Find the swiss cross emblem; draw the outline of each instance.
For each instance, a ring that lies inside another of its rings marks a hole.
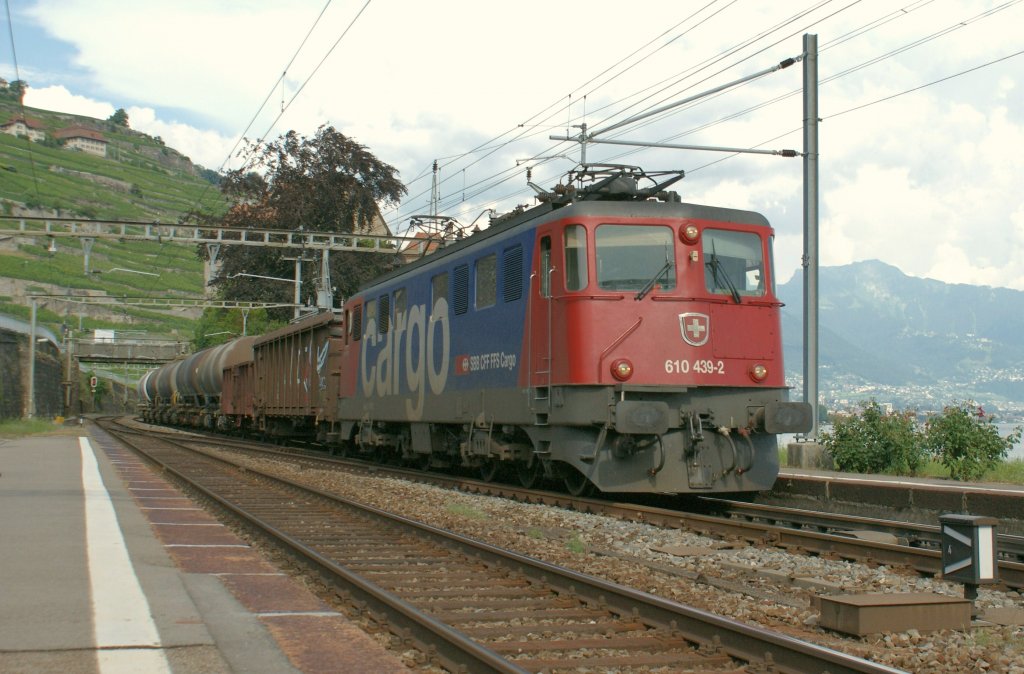
[[[693,346],[698,347],[703,345],[707,342],[710,331],[710,319],[708,315],[700,313],[684,313],[679,315],[679,319],[681,334],[685,342]]]

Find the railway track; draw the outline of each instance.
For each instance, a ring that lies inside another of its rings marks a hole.
[[[574,497],[567,494],[365,462],[349,459],[342,460],[293,448],[269,447],[243,442],[197,436],[192,442],[232,446],[248,452],[255,451],[316,465],[339,466],[428,483],[468,492],[548,505],[722,537],[743,540],[751,544],[775,546],[800,553],[822,555],[866,563],[908,567],[925,576],[939,576],[942,570],[939,526],[769,505],[755,504],[708,497],[699,499],[716,515],[702,514],[665,507],[648,506],[609,499]],[[998,562],[999,580],[1009,589],[1024,590],[1024,537],[998,534]]]
[[[783,506],[755,504],[716,498],[704,498],[708,503],[715,504],[722,512],[732,518],[848,536],[861,536],[867,534],[879,534],[879,540],[888,536],[892,542],[917,548],[941,550],[941,528],[937,525],[932,525],[802,509]],[[1024,536],[999,533],[998,538],[999,558],[1013,562],[1024,562]]]
[[[768,671],[791,672],[894,672],[898,670],[698,610],[553,565],[268,475],[149,433],[128,432],[107,426],[107,430],[208,500],[295,557],[404,642],[414,645],[451,671],[494,672],[646,671],[659,667],[692,671]]]

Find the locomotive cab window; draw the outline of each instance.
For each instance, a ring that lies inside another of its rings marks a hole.
[[[738,303],[740,296],[763,296],[765,292],[765,270],[761,238],[755,233],[709,229],[705,229],[702,236],[706,287],[709,293],[731,295]]]
[[[598,285],[602,290],[625,291],[639,291],[649,286],[655,289],[674,290],[676,286],[676,275],[673,231],[666,226],[615,225],[606,224],[597,227],[595,235],[596,260]]]
[[[587,247],[586,228],[580,225],[568,225],[564,232],[565,280],[565,286],[567,291],[583,290],[588,283]]]

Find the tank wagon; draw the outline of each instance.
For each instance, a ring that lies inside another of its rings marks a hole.
[[[332,450],[421,466],[471,468],[489,480],[508,473],[529,487],[544,479],[561,481],[570,492],[747,492],[771,488],[778,473],[777,434],[808,431],[812,422],[810,405],[788,401],[782,358],[779,302],[775,294],[771,227],[764,217],[754,212],[684,203],[666,188],[682,174],[649,176],[631,167],[588,167],[554,192],[539,194],[540,205],[491,220],[490,227],[368,283],[339,309],[310,317],[252,341],[250,360],[238,340],[163,367],[142,380],[144,416],[156,421],[255,431],[276,438],[315,439]],[[216,374],[224,383],[218,387],[191,373]]]

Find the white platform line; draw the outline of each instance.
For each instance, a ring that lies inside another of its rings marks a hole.
[[[153,621],[147,601],[132,566],[110,497],[102,481],[94,451],[87,437],[80,437],[85,515],[86,544],[95,640],[101,674],[115,674],[144,671],[156,674],[170,674],[170,667],[165,656],[157,629]]]

